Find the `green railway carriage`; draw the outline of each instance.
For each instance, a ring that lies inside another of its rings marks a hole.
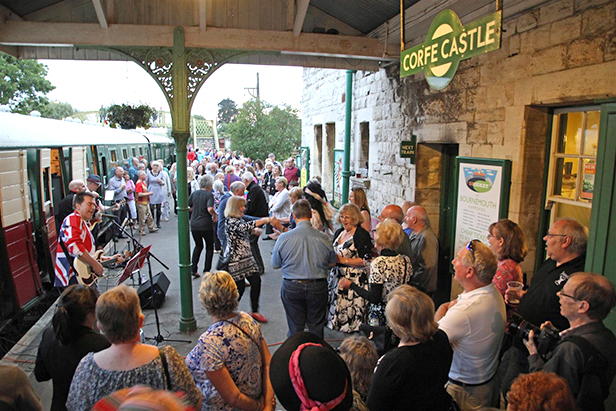
[[[136,131],[114,129],[101,126],[0,112],[0,267],[0,330],[36,303],[49,284],[53,283],[53,269],[57,244],[54,214],[54,208],[67,193],[69,182],[74,179],[86,180],[88,174],[99,174],[105,183],[115,164],[122,165],[133,157],[144,157],[150,160],[162,158],[166,164],[175,160],[175,144],[172,138]]]

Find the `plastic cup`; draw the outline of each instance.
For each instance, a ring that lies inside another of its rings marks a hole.
[[[516,291],[515,296],[511,293],[508,301],[510,305],[518,305],[520,302],[520,298],[518,297],[519,293],[517,293],[523,291],[524,284],[520,282],[516,281],[511,281],[507,283],[508,289],[507,287],[507,291],[512,290]]]

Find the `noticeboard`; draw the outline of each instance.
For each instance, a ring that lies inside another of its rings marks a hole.
[[[508,216],[508,210],[511,180],[511,160],[506,160],[462,157],[457,157],[456,162],[456,168],[457,180],[455,196],[454,224],[455,230],[453,249],[456,253],[470,240],[477,239],[487,244],[487,235],[490,224]]]

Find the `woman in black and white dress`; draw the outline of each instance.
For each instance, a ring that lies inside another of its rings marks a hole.
[[[388,295],[397,287],[404,284],[409,284],[413,271],[410,259],[405,255],[399,254],[395,251],[403,241],[404,232],[399,224],[391,219],[387,219],[377,225],[375,237],[375,245],[380,254],[371,263],[369,279],[369,289],[367,290],[346,279],[340,279],[339,288],[346,290],[351,289],[361,297],[369,301],[367,321],[371,325],[378,325],[383,326],[387,324],[385,310]]]
[[[244,279],[248,279],[251,286],[251,299],[252,311],[251,315],[259,321],[263,318],[258,312],[258,303],[260,295],[261,283],[259,272],[259,268],[252,254],[249,238],[254,229],[270,222],[270,218],[267,217],[251,221],[247,221],[243,219],[246,201],[243,197],[237,196],[233,196],[228,199],[224,213],[226,218],[225,223],[225,231],[227,238],[227,246],[224,255],[229,257],[229,264],[227,270],[236,283],[238,290],[240,300],[242,296],[245,288],[245,283]]]
[[[361,227],[362,218],[359,208],[353,204],[347,203],[340,208],[338,219],[342,226],[334,235],[334,249],[336,253],[336,266],[332,269],[329,279],[330,305],[327,324],[328,328],[348,333],[357,332],[364,321],[365,308],[368,302],[351,289],[339,291],[338,283],[344,279],[349,280],[361,289],[367,290],[368,280],[364,257],[371,254],[372,243],[369,233]]]

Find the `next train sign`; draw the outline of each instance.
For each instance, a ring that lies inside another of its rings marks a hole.
[[[401,62],[400,77],[412,75],[423,71],[430,86],[435,89],[440,90],[446,87],[452,80],[456,72],[460,61],[478,55],[499,49],[501,41],[501,11],[489,15],[463,26],[455,12],[451,10],[444,10],[439,13],[430,26],[424,43],[401,52]]]

